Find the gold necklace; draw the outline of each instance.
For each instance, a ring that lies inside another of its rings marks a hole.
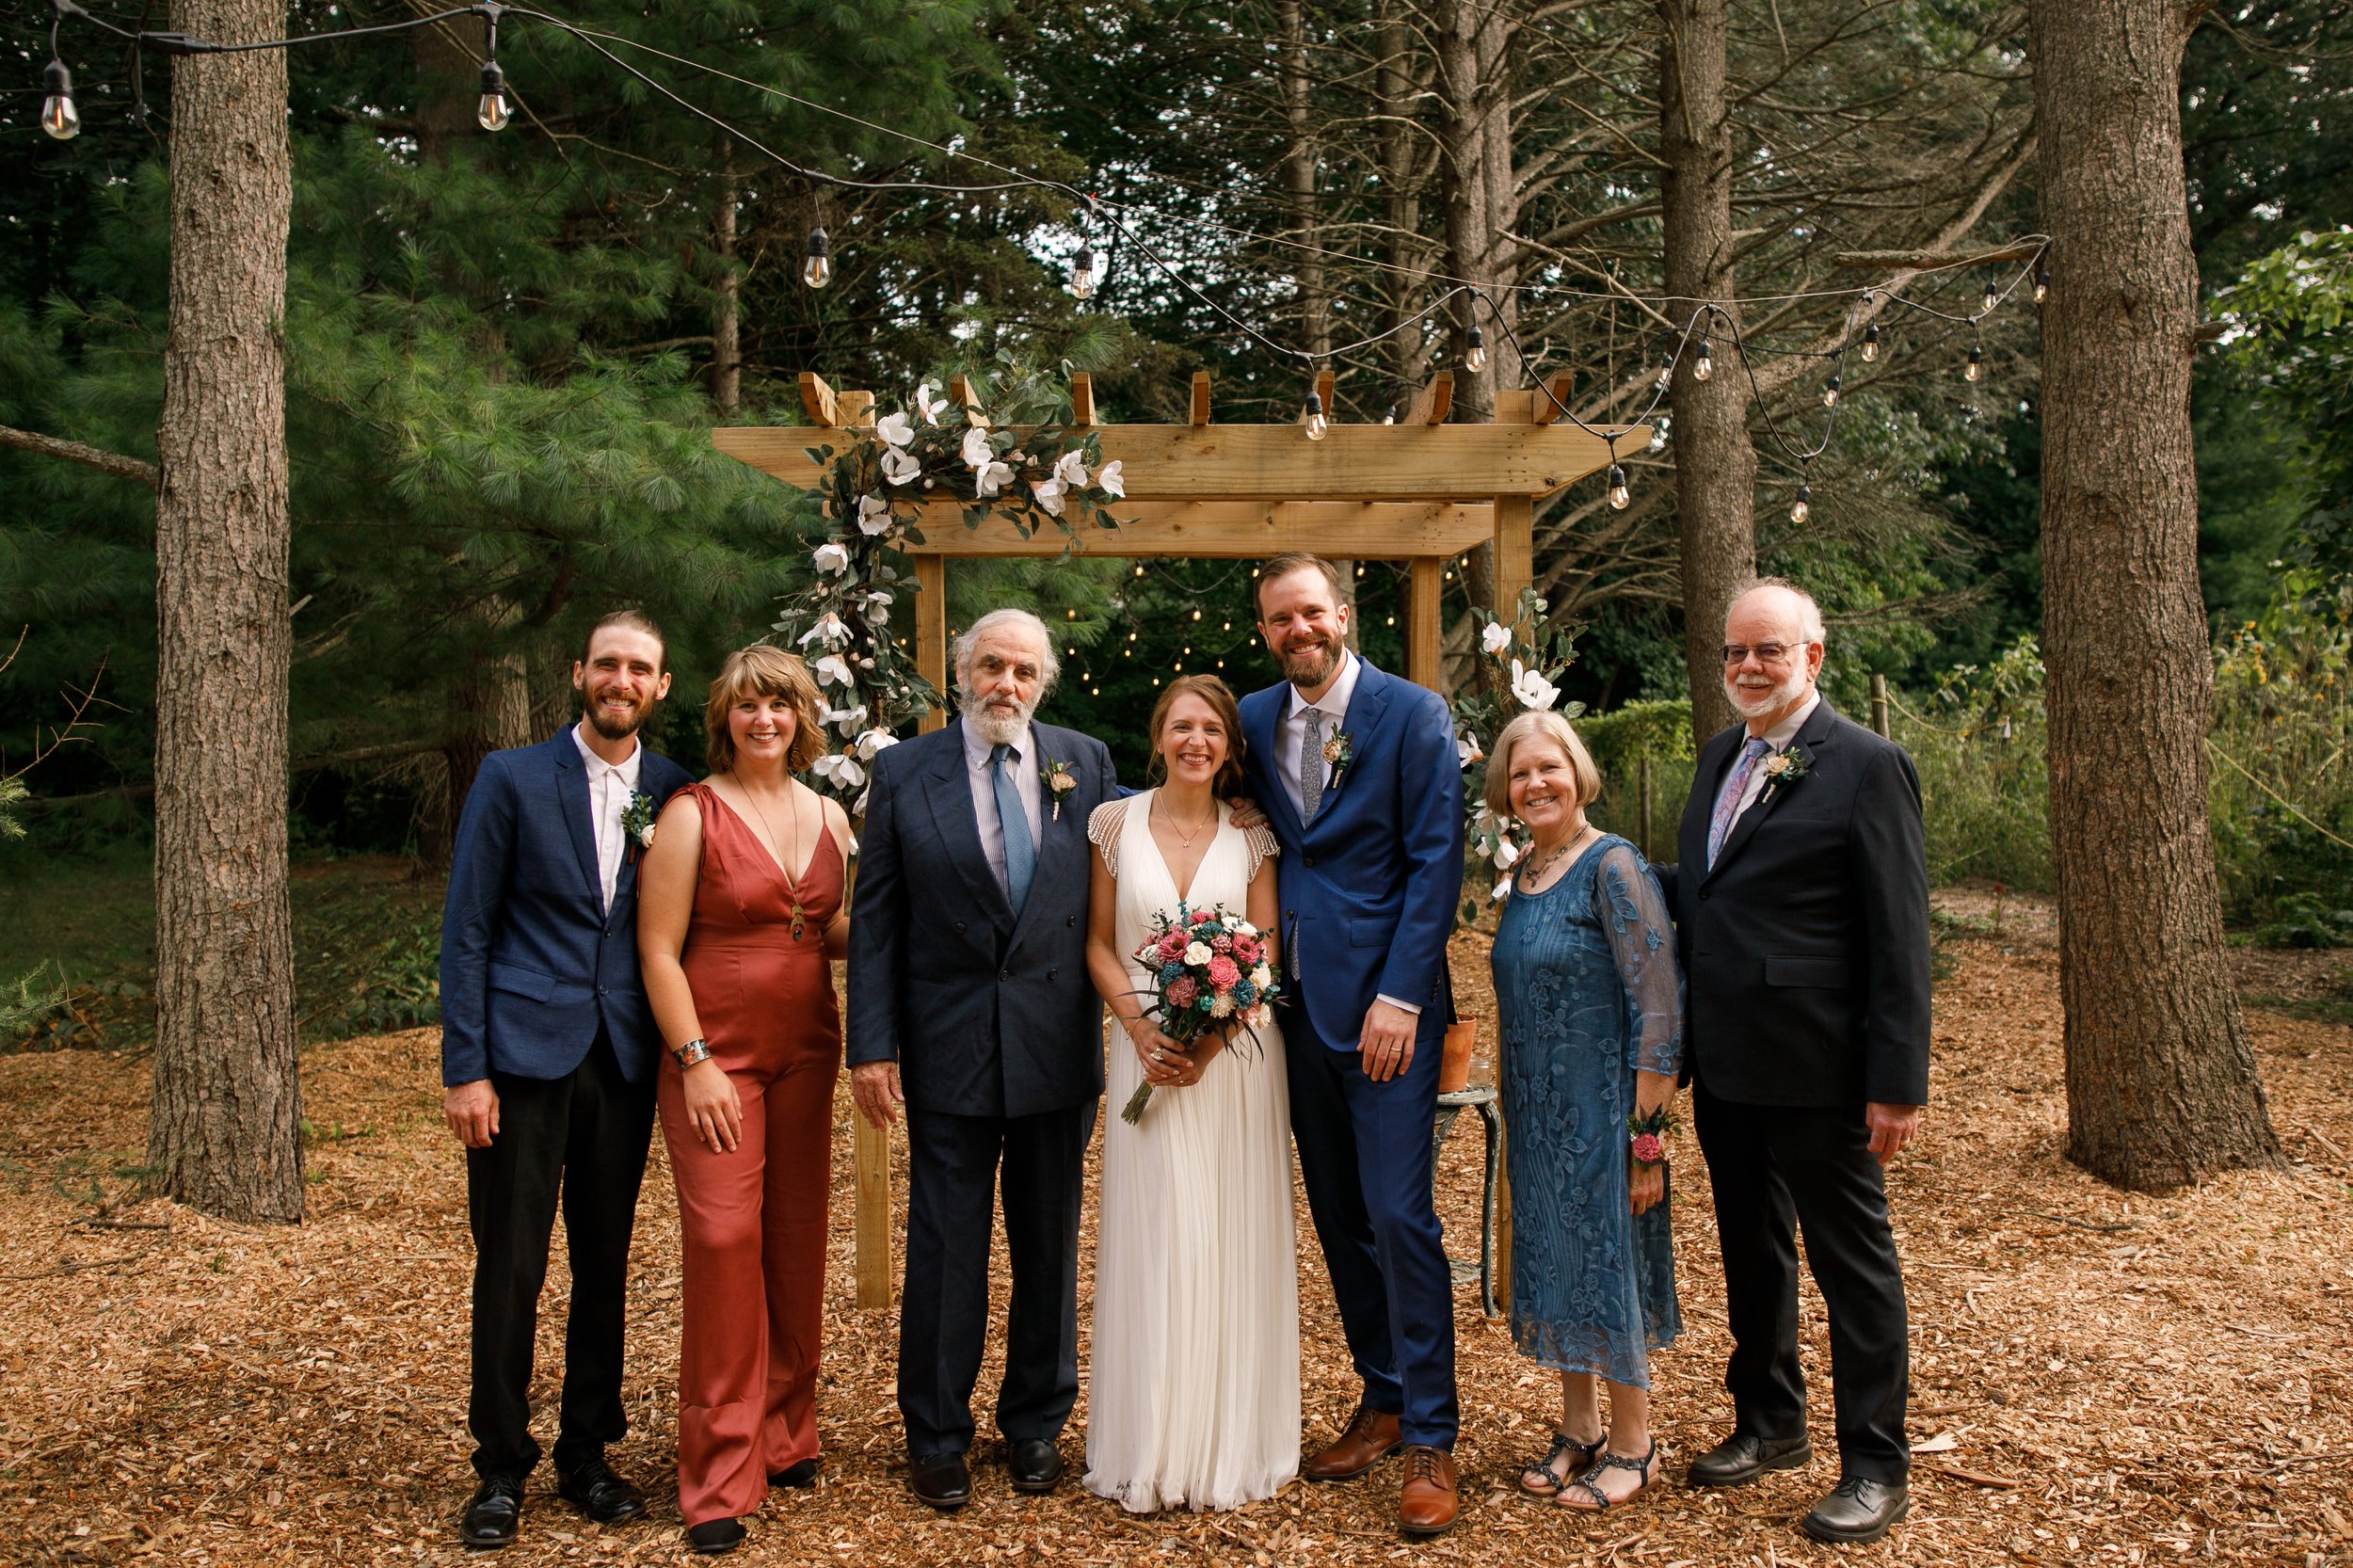
[[[785,859],[778,847],[780,841],[766,810],[750,790],[738,779],[737,783],[760,818],[771,850],[776,856],[780,877],[792,901],[790,912],[791,935],[795,942],[801,940],[805,932],[806,914],[800,891],[788,867],[798,858],[797,808],[792,810],[795,831],[792,843],[792,860]],[[788,780],[787,794],[790,804],[792,784]]]
[[[1194,826],[1190,836],[1181,829],[1160,797],[1156,794],[1154,803],[1160,819],[1179,840],[1181,846],[1189,850],[1202,831],[1216,822],[1218,812],[1214,802],[1210,813]]]

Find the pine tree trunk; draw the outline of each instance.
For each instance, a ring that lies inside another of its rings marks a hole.
[[[1753,510],[1756,459],[1747,425],[1746,378],[1729,331],[1702,321],[1677,360],[1673,387],[1673,441],[1687,655],[1695,735],[1702,739],[1732,724],[1736,715],[1722,691],[1721,652],[1724,617],[1740,582],[1755,573]],[[1734,288],[1733,157],[1726,62],[1727,0],[1657,0],[1664,35],[1660,55],[1662,245],[1668,309],[1680,325],[1703,300],[1729,301]],[[1704,383],[1694,373],[1700,337],[1709,338],[1715,373]]]
[[[2178,71],[2193,15],[2167,0],[2033,0],[2030,14],[2044,219],[2053,237],[2051,296],[2043,315],[2041,519],[2051,824],[2058,901],[2070,1159],[2110,1184],[2156,1191],[2277,1159],[2278,1146],[2226,962],[2207,803],[2211,662],[2196,562],[2198,520],[2189,397],[2197,303],[2181,141]]]
[[[156,785],[157,1020],[148,1161],[155,1188],[207,1213],[241,1222],[299,1222],[305,1207],[286,868],[290,542],[282,324],[291,190],[284,56],[269,51],[177,59],[172,94],[169,297],[164,403],[158,432]],[[278,36],[287,12],[270,0],[179,0],[170,12],[174,28],[226,41]]]
[[[739,188],[735,175],[731,138],[722,138],[720,150],[721,169],[714,217],[713,248],[718,269],[713,314],[713,346],[711,372],[712,399],[715,411],[723,418],[733,416],[741,407],[741,306],[742,274],[737,264]]]
[[[1303,246],[1318,246],[1317,158],[1312,115],[1306,27],[1302,0],[1281,0],[1278,11],[1282,37],[1284,109],[1288,139],[1283,172],[1284,188],[1290,212],[1292,237]],[[1321,355],[1329,349],[1327,290],[1322,258],[1311,249],[1291,250],[1301,317],[1301,344],[1309,354]],[[1337,409],[1326,409],[1327,416],[1337,418]]]

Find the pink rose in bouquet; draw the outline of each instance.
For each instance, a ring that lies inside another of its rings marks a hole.
[[[1200,984],[1190,973],[1169,984],[1163,992],[1163,998],[1169,1007],[1178,1010],[1190,1009],[1200,994]]]
[[[1254,979],[1265,952],[1264,936],[1244,919],[1221,906],[1197,910],[1181,904],[1173,917],[1165,913],[1155,916],[1153,933],[1133,952],[1132,960],[1144,972],[1145,983],[1138,994],[1150,998],[1144,1016],[1156,1018],[1162,1032],[1188,1048],[1202,1035],[1241,1026],[1254,1028],[1267,1020],[1277,987],[1271,976],[1263,985]],[[1155,1087],[1148,1080],[1140,1086],[1120,1114],[1130,1124],[1137,1123]]]
[[[1231,957],[1221,954],[1212,958],[1208,967],[1208,971],[1210,984],[1218,992],[1229,992],[1241,977],[1241,970]]]

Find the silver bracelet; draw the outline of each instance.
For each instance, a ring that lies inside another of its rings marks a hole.
[[[682,1069],[712,1060],[712,1053],[706,1041],[699,1036],[675,1048],[673,1053]]]

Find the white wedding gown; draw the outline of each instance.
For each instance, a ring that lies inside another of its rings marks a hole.
[[[1158,1089],[1137,1126],[1118,1116],[1144,1076],[1124,1032],[1111,1032],[1093,1316],[1085,1486],[1131,1511],[1230,1509],[1270,1496],[1297,1473],[1300,1437],[1298,1291],[1286,1070],[1279,1030],[1272,1021],[1221,1051],[1194,1085]],[[1115,939],[1123,955],[1144,943],[1155,912],[1176,913],[1180,894],[1149,830],[1150,793],[1105,805],[1089,825],[1117,885]],[[1248,882],[1272,836],[1255,840],[1222,818],[1184,902],[1246,912]],[[1128,958],[1130,984],[1144,991],[1145,974]]]

